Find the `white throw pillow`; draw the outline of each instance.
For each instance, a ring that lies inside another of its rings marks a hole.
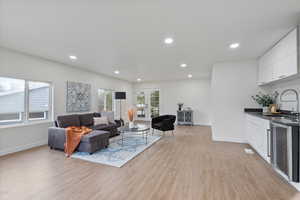
[[[114,118],[114,112],[101,112],[101,116],[103,117],[107,117],[109,123],[115,123]]]
[[[108,121],[107,117],[94,117],[94,125],[104,124],[108,125]]]

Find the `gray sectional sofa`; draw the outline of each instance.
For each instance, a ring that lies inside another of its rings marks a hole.
[[[85,126],[94,130],[90,133],[83,136],[79,145],[77,148],[77,151],[92,153],[101,149],[106,148],[109,144],[109,138],[115,136],[119,135],[118,129],[123,123],[123,121],[115,120],[114,123],[94,125],[93,117],[100,117],[102,113],[89,113],[85,114],[76,114],[70,115],[58,116],[55,122],[55,127],[50,127],[48,130],[48,145],[51,149],[55,149],[64,150],[65,136],[65,128],[72,126]]]

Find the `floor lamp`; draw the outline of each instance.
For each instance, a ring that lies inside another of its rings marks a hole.
[[[122,115],[121,117],[122,109],[122,100],[125,100],[126,98],[126,92],[115,92],[115,99],[118,100],[119,100],[120,104],[120,120],[122,120]]]

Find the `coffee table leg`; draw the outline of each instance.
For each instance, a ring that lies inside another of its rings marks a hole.
[[[146,143],[147,145],[147,141],[148,131],[146,131]]]

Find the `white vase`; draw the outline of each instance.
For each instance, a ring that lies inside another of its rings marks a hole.
[[[268,113],[269,111],[269,107],[263,107],[263,113]]]
[[[134,128],[134,123],[133,122],[129,122],[129,128]]]

